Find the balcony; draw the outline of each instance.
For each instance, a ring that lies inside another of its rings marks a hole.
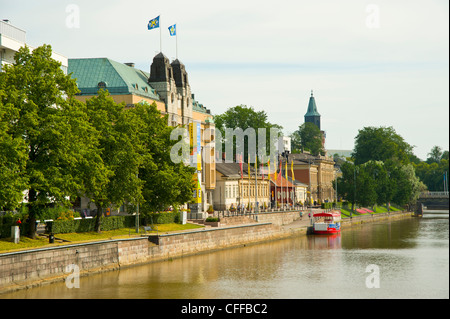
[[[26,32],[23,30],[16,27],[12,25],[8,22],[2,21],[0,21],[0,34],[1,36],[5,36],[16,41],[24,43],[26,42]]]

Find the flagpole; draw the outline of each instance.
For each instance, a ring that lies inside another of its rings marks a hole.
[[[259,212],[258,195],[257,174],[258,170],[257,169],[257,157],[255,153],[255,213]]]
[[[175,34],[176,38],[176,59],[178,59],[178,40],[177,42],[178,35],[178,31],[176,26],[176,36]]]
[[[159,20],[160,36],[160,51],[162,54],[162,32],[161,29],[162,31],[161,17]]]

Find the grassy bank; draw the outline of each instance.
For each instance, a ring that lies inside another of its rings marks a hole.
[[[47,246],[55,246],[63,244],[84,242],[101,240],[127,238],[139,236],[141,234],[137,234],[134,228],[122,228],[120,229],[105,231],[100,232],[102,233],[93,232],[75,233],[57,234],[55,235],[56,239],[54,244],[50,244],[48,238],[39,236],[35,239],[31,239],[27,237],[21,237],[19,243],[15,244],[8,238],[4,238],[0,239],[0,253],[4,253],[9,252],[28,249],[39,248]],[[165,233],[173,231],[180,231],[204,227],[199,225],[189,224],[181,225],[183,224],[170,223],[172,224],[156,224],[153,230],[145,232],[148,234],[153,233]],[[139,232],[144,233],[143,227]],[[60,239],[66,242],[61,243]]]
[[[353,217],[354,216],[368,215],[371,213],[365,214],[361,214],[355,211],[353,214],[350,206],[350,208],[346,207],[343,207],[341,208],[342,216],[340,217],[345,218],[349,218],[351,212]],[[385,205],[382,206],[375,206],[373,212],[374,210],[374,214],[385,213],[389,211]],[[391,212],[401,211],[403,210],[399,208],[392,205],[391,204],[390,209]],[[372,210],[371,206],[370,208],[369,206],[368,209]]]

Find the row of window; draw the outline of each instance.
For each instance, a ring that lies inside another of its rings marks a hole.
[[[233,198],[240,197],[240,192],[239,187],[236,183],[236,185],[226,185],[225,188],[225,198]],[[250,192],[250,196],[255,196],[255,187],[254,185],[250,185],[250,190],[247,183],[247,185],[242,186],[242,196],[245,197],[249,196],[249,190]],[[261,186],[263,185],[258,185],[258,196],[265,196],[269,196],[269,188],[267,185]],[[263,194],[264,191],[264,195]]]

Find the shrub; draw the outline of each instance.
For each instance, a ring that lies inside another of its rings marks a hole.
[[[219,222],[219,218],[215,217],[210,217],[206,218],[205,222]]]
[[[332,209],[333,207],[333,203],[331,202],[325,202],[321,204],[321,208],[324,209]]]
[[[75,233],[95,231],[96,218],[90,219],[66,220],[57,220],[50,222],[46,222],[46,232],[55,234],[62,233]],[[135,225],[135,216],[118,216],[102,217],[101,224],[101,230],[107,231],[121,228],[132,227]]]

